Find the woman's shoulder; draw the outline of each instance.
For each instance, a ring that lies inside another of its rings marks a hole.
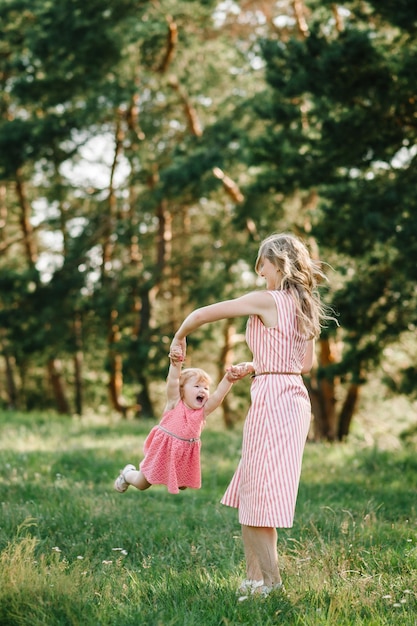
[[[289,290],[273,290],[265,292],[271,296],[271,302],[275,302],[275,307],[279,310],[283,310],[294,311],[296,307],[294,299],[291,294]]]
[[[265,290],[264,293],[267,294],[266,297],[272,297],[275,302],[279,302],[286,301],[288,297],[289,293],[285,290]]]
[[[265,290],[258,290],[247,293],[244,297],[250,299],[254,302],[260,303],[267,304],[267,305],[271,303],[271,294],[274,298],[274,294],[278,293],[277,291],[269,290],[263,289]]]

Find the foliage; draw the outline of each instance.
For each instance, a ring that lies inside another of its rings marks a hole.
[[[244,3],[186,0],[92,2],[31,0],[8,0],[0,5],[0,18],[5,26],[0,48],[0,291],[0,349],[3,357],[1,405],[22,408],[60,406],[68,413],[109,402],[121,414],[155,415],[153,382],[165,378],[167,349],[174,329],[190,309],[258,287],[252,268],[260,238],[275,230],[292,230],[304,237],[331,266],[329,299],[340,314],[341,329],[335,339],[344,346],[343,356],[318,376],[360,384],[373,375],[391,345],[415,330],[416,292],[414,285],[416,242],[414,199],[415,145],[416,13],[411,3],[345,1],[342,6],[326,1],[265,3],[254,0]],[[191,337],[189,359],[218,374],[226,355],[241,352],[243,320],[238,320],[230,338],[220,323]],[[397,390],[411,390],[415,381],[415,360],[411,348],[403,365],[404,379],[391,375]]]
[[[332,370],[362,382],[378,365],[388,346],[416,327],[415,257],[417,250],[414,181],[416,174],[416,152],[415,95],[417,42],[416,35],[417,12],[414,5],[383,2],[348,2],[338,9],[343,27],[334,23],[333,3],[311,2],[310,31],[306,38],[283,41],[277,38],[265,40],[261,46],[267,63],[267,79],[272,90],[257,108],[266,121],[268,133],[260,136],[255,145],[254,159],[263,167],[257,183],[290,195],[299,189],[307,198],[316,196],[301,218],[311,222],[312,234],[317,238],[321,253],[344,279],[333,299],[343,331],[344,349],[343,361]]]
[[[245,84],[253,90],[245,75],[232,73],[228,66],[245,62],[245,52],[231,49],[211,20],[214,2],[151,3],[120,0],[108,7],[101,2],[90,3],[87,11],[78,2],[46,3],[21,1],[3,4],[1,17],[8,23],[2,60],[3,101],[0,125],[1,177],[5,182],[6,226],[2,244],[3,290],[12,294],[3,301],[0,313],[3,324],[2,349],[16,365],[15,386],[25,367],[31,370],[57,355],[68,363],[82,347],[84,354],[96,354],[99,379],[104,369],[115,385],[117,359],[121,357],[128,396],[140,393],[145,412],[152,409],[147,388],[151,379],[165,375],[167,347],[179,312],[193,301],[222,296],[233,269],[238,240],[242,250],[246,238],[230,235],[233,245],[227,250],[228,233],[232,231],[229,205],[218,201],[220,182],[213,176],[212,167],[225,167],[238,150],[227,148],[240,133],[230,125],[236,101],[245,101]],[[82,327],[81,341],[73,333],[77,319]],[[19,406],[28,406],[20,384]],[[222,222],[222,238],[211,239]],[[96,169],[86,166],[91,152]],[[102,347],[107,343],[107,355],[102,362]],[[199,64],[200,72],[192,72],[193,62]],[[217,252],[211,258],[205,248]]]

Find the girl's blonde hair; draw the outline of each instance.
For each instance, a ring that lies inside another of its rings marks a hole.
[[[194,379],[196,380],[196,383],[202,383],[210,386],[212,381],[209,375],[203,369],[199,368],[186,368],[182,370],[179,383],[180,387],[180,393],[181,399],[183,396],[183,387],[189,380]]]
[[[279,289],[290,291],[296,305],[299,326],[299,330],[311,338],[319,336],[323,320],[335,319],[328,314],[328,309],[322,304],[317,287],[320,281],[328,281],[319,264],[312,259],[306,246],[300,239],[289,233],[281,234],[272,234],[261,242],[255,266],[255,270],[258,274],[262,259],[268,259],[282,274],[282,279]]]

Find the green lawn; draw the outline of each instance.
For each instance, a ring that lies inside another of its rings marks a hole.
[[[85,626],[264,626],[275,624],[302,625],[417,625],[417,459],[414,446],[399,445],[388,451],[364,444],[355,437],[345,445],[309,444],[306,451],[294,528],[280,532],[279,548],[286,595],[238,602],[235,591],[243,572],[243,553],[236,511],[218,504],[239,457],[241,431],[227,432],[218,427],[208,427],[203,434],[203,488],[197,491],[187,490],[174,497],[160,486],[143,493],[130,489],[123,495],[113,491],[113,482],[121,465],[141,459],[142,443],[151,425],[147,422],[128,422],[103,418],[75,419],[46,415],[4,413],[0,415],[0,626],[74,625]]]

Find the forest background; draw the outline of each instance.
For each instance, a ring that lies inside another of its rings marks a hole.
[[[1,38],[0,45],[0,408],[27,411],[52,408],[67,415],[114,410],[124,417],[155,417],[160,411],[169,344],[177,325],[191,309],[263,286],[252,271],[260,239],[274,231],[289,230],[304,238],[315,257],[325,259],[329,281],[324,298],[337,312],[340,326],[329,325],[317,345],[317,364],[307,382],[314,410],[314,438],[334,440],[347,437],[364,385],[378,377],[388,392],[416,399],[417,377],[415,329],[417,315],[416,260],[417,256],[416,163],[417,5],[402,0],[335,2],[323,0],[244,0],[240,2],[207,0],[88,0],[3,0],[0,7]],[[188,360],[218,376],[228,363],[250,358],[244,343],[244,319],[235,319],[200,331],[190,338]],[[240,384],[221,409],[227,427],[244,415],[248,388]]]

